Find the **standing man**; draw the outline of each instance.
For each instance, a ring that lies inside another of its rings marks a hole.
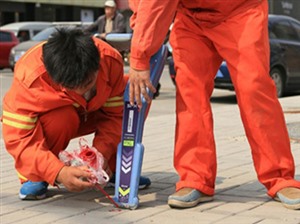
[[[269,69],[268,6],[267,0],[193,0],[130,0],[130,6],[134,12],[131,21],[131,25],[134,30],[131,48],[130,79],[130,100],[133,105],[134,97],[137,103],[141,107],[141,94],[150,102],[146,89],[156,92],[149,79],[149,64],[150,58],[160,47],[171,23],[176,14],[170,38],[176,68],[176,126],[174,164],[180,178],[176,185],[176,192],[168,198],[169,207],[186,208],[195,206],[201,202],[211,201],[215,192],[216,166],[216,153],[213,129],[213,120],[210,99],[214,86],[214,78],[222,60],[226,60],[235,89],[241,116],[248,140],[251,147],[253,160],[259,181],[266,187],[269,196],[282,202],[285,207],[292,209],[300,209],[300,182],[294,179],[295,168],[288,135],[282,110],[276,95],[276,88],[269,74]]]
[[[97,32],[99,35],[101,39],[105,39],[107,34],[110,33],[125,33],[126,31],[124,16],[121,13],[117,12],[116,3],[112,0],[107,0],[104,5],[105,7],[105,14],[99,17],[98,18],[95,22],[86,28],[86,32],[87,31],[94,33]]]

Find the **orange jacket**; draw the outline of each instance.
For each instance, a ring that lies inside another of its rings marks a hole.
[[[123,100],[123,95],[126,83],[123,77],[123,63],[120,54],[114,49],[106,43],[98,39],[93,39],[100,53],[100,63],[97,81],[97,93],[92,100],[87,103],[83,97],[71,91],[69,91],[52,82],[46,71],[42,61],[42,43],[30,49],[18,62],[15,69],[13,82],[11,88],[6,94],[3,101],[3,135],[6,147],[8,151],[15,159],[15,166],[21,178],[25,178],[35,181],[43,179],[49,183],[54,185],[55,179],[63,164],[47,147],[39,119],[39,115],[51,110],[68,105],[72,105],[77,108],[79,114],[87,113],[98,110],[102,111],[105,117],[104,121],[99,123],[101,129],[97,135],[105,152],[109,150],[108,154],[115,152],[120,139],[121,133],[116,129],[112,123],[122,126]]]
[[[129,0],[129,5],[133,12],[134,12],[131,18],[131,26],[134,31],[131,46],[131,54],[130,63],[133,68],[141,70],[149,69],[149,62],[152,55],[157,52],[160,47],[161,46],[171,24],[176,12],[187,14],[195,20],[199,25],[208,26],[213,26],[218,24],[225,20],[226,18],[244,11],[254,6],[261,4],[261,2],[267,0],[162,0]]]

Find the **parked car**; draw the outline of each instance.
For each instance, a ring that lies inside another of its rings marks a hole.
[[[270,75],[275,83],[277,91],[277,96],[280,97],[284,96],[287,92],[300,90],[300,21],[290,17],[281,15],[269,15],[269,30],[270,52]],[[221,65],[215,77],[215,88],[231,90],[235,90],[231,81],[230,74],[225,61]],[[171,78],[173,77],[173,81],[175,82],[175,71],[172,64],[173,62],[172,56],[168,58]]]
[[[7,68],[11,67],[10,66],[9,61],[9,56],[11,49],[19,43],[19,41],[12,31],[0,30],[0,69]]]
[[[0,29],[8,30],[14,32],[15,35],[19,40],[21,42],[29,40],[35,35],[39,32],[48,27],[53,26],[53,23],[51,22],[41,22],[35,21],[31,22],[17,22],[4,25],[0,27]]]
[[[53,32],[55,31],[55,27],[49,27],[40,32],[32,38],[32,40],[25,41],[21,43],[20,43],[11,49],[9,57],[9,64],[13,69],[16,63],[25,52],[32,47],[37,44],[48,39]]]

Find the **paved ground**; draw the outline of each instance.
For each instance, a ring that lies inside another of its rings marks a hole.
[[[19,184],[13,166],[13,159],[7,154],[1,138],[1,159],[0,163],[1,177],[1,205],[0,224],[12,223],[29,224],[57,223],[61,224],[76,223],[94,224],[99,223],[118,223],[122,224],[133,223],[168,223],[172,224],[183,223],[190,224],[199,223],[230,224],[234,223],[243,224],[277,224],[282,223],[293,224],[300,223],[300,211],[294,211],[286,209],[279,203],[272,200],[267,196],[265,188],[257,181],[255,172],[253,167],[249,148],[242,125],[234,96],[231,92],[215,91],[212,98],[215,127],[215,135],[217,146],[218,171],[217,176],[215,201],[203,204],[191,209],[181,210],[170,209],[166,203],[168,195],[172,194],[174,190],[174,185],[178,178],[172,164],[175,116],[174,111],[174,87],[166,75],[163,76],[161,94],[153,103],[145,128],[143,141],[145,148],[144,160],[142,174],[150,177],[153,185],[148,189],[139,192],[140,204],[139,208],[135,210],[116,210],[109,201],[98,191],[93,190],[80,193],[70,193],[62,189],[50,188],[49,198],[42,201],[22,201],[18,199]],[[300,110],[300,96],[292,96],[279,99],[284,110],[287,124],[290,132],[292,149],[296,165],[296,178],[300,180],[300,149],[299,132]],[[69,149],[77,148],[78,139],[69,144]],[[110,196],[114,194],[114,189],[106,189]],[[92,136],[87,136],[87,140],[91,140]]]

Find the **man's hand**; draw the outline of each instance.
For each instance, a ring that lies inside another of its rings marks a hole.
[[[92,175],[87,166],[81,166],[77,167],[69,166],[64,166],[60,171],[58,175],[57,176],[56,181],[64,185],[66,189],[72,192],[79,192],[85,189],[93,187],[93,184],[87,181],[87,179],[92,178]]]
[[[147,87],[151,92],[155,93],[156,91],[155,87],[152,84],[150,80],[150,70],[137,70],[133,68],[130,68],[129,75],[129,83],[130,81],[129,94],[130,104],[132,105],[134,104],[134,100],[135,98],[137,104],[140,109],[142,106],[141,93],[145,99],[147,103],[150,103],[151,99],[147,92]]]

